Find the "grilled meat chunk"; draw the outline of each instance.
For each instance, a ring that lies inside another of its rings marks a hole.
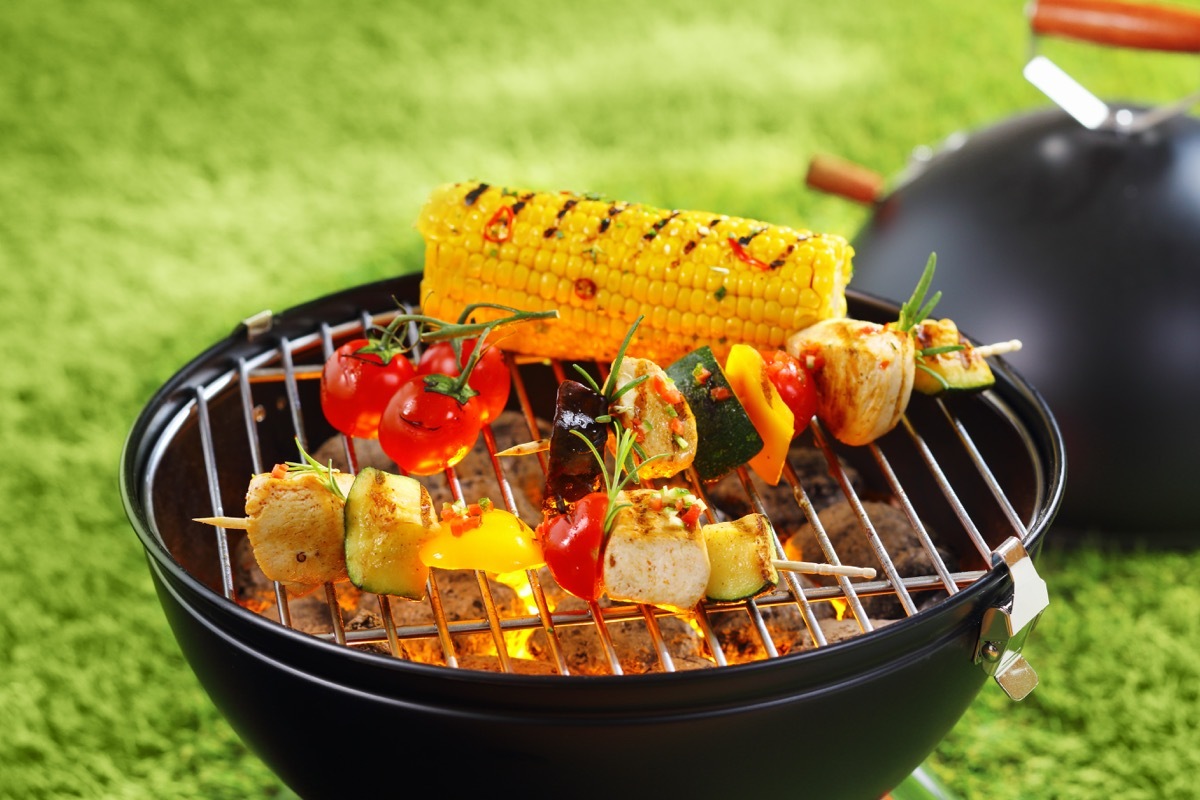
[[[344,532],[343,499],[331,491],[324,477],[313,472],[278,470],[254,475],[249,484],[245,500],[246,530],[257,562],[265,575],[272,580],[292,584],[315,585],[347,580],[347,575],[343,544]],[[333,476],[345,494],[353,480],[353,476],[335,471]]]
[[[630,382],[644,376],[645,380],[616,399],[611,409],[623,426],[638,432],[638,442],[646,457],[661,456],[638,470],[643,479],[664,478],[673,476],[690,466],[695,458],[698,440],[696,419],[687,401],[664,370],[651,360],[625,356],[620,362],[615,383],[618,389]]]
[[[620,493],[618,501],[632,504],[616,514],[604,553],[603,578],[606,593],[611,599],[642,603],[680,610],[690,610],[704,597],[710,573],[710,564],[703,534],[698,523],[687,523],[673,504],[663,502],[663,491],[642,489]],[[702,502],[685,492],[677,499],[689,506]]]
[[[818,418],[838,440],[849,445],[868,444],[894,428],[907,408],[915,377],[915,345],[911,333],[868,321],[840,318],[819,322],[791,336],[787,343],[787,351],[796,358],[816,357],[818,365],[812,373],[818,392]]]

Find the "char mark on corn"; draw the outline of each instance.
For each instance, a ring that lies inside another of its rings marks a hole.
[[[845,289],[852,272],[852,248],[843,237],[706,212],[670,210],[635,203],[605,201],[590,195],[513,190],[478,182],[442,185],[431,194],[416,223],[427,244],[421,299],[425,314],[455,320],[468,303],[491,302],[527,310],[558,309],[560,318],[512,327],[497,338],[500,346],[511,351],[563,359],[612,359],[634,320],[644,317],[629,353],[666,363],[706,344],[720,356],[737,341],[764,349],[783,347],[789,335],[817,321],[846,315]]]

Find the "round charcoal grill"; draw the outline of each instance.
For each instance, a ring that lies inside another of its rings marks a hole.
[[[137,420],[123,453],[121,482],[128,515],[143,545],[164,610],[185,656],[210,697],[246,742],[290,787],[306,798],[394,791],[424,771],[460,795],[514,786],[580,796],[655,797],[668,790],[708,798],[749,789],[786,792],[789,796],[879,798],[910,774],[950,730],[990,675],[1017,700],[1037,683],[1021,651],[1047,601],[1032,561],[1059,506],[1065,478],[1063,446],[1053,417],[1038,394],[998,359],[996,387],[981,394],[938,399],[915,396],[900,427],[871,446],[845,449],[814,424],[802,441],[824,463],[822,479],[855,514],[877,578],[819,584],[785,572],[776,591],[739,604],[706,604],[685,615],[632,604],[562,605],[546,572],[526,572],[519,609],[505,600],[513,590],[480,573],[470,575],[474,600],[459,611],[436,569],[425,602],[363,595],[348,584],[328,585],[302,598],[258,575],[242,533],[201,525],[192,518],[241,512],[249,475],[296,458],[296,438],[308,449],[333,446],[353,471],[370,443],[337,437],[324,420],[317,399],[320,365],[337,344],[396,314],[394,299],[416,302],[419,275],[349,289],[279,314],[259,314],[191,362],[162,387]],[[786,501],[809,522],[822,551],[804,553],[811,560],[841,563],[837,547],[822,525],[810,488],[811,468],[790,464],[779,487],[767,487],[742,468],[735,477],[744,507],[772,515]],[[515,385],[509,408],[523,420],[522,442],[545,435],[565,365],[534,358],[509,358]],[[929,570],[903,574],[866,508],[876,501],[902,510]],[[523,484],[512,478],[514,458],[495,454],[512,445],[487,428],[477,447],[495,482],[493,500],[520,511]],[[895,306],[851,291],[850,315],[883,322],[896,316]],[[433,493],[472,501],[455,469],[428,479]],[[836,604],[854,629],[848,638],[827,636],[827,619]],[[901,618],[881,625],[868,610],[875,601],[890,600]],[[582,634],[595,643],[582,667],[572,644]],[[798,633],[781,635],[777,620],[797,619]],[[681,629],[695,650],[682,654],[675,643]],[[792,530],[775,526],[779,555]],[[732,637],[753,647],[731,648]],[[650,653],[634,660],[631,647]]]

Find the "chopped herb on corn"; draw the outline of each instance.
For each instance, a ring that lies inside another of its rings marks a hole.
[[[526,324],[497,339],[498,346],[513,351],[557,358],[608,360],[614,357],[633,321],[645,316],[630,352],[666,364],[704,344],[720,355],[738,341],[762,349],[783,347],[790,335],[816,321],[846,315],[845,287],[851,277],[853,248],[841,237],[706,212],[669,210],[626,202],[607,202],[590,195],[513,190],[478,182],[447,184],[433,191],[416,223],[427,244],[421,298],[425,313],[441,318],[457,318],[466,305],[483,301],[529,310],[559,309],[559,319]]]

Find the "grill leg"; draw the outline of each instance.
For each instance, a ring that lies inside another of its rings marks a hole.
[[[957,796],[952,793],[945,785],[923,766],[918,766],[904,781],[891,792],[882,800],[958,800]]]

